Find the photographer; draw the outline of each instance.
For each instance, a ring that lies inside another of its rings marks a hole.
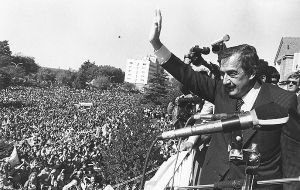
[[[190,93],[184,92],[186,91],[182,88],[181,87],[181,92],[183,92],[183,95],[179,96],[169,103],[167,110],[168,112],[172,117],[172,124],[176,129],[184,127],[185,124],[189,117],[196,113],[199,108],[201,109],[204,102],[201,98]]]
[[[156,9],[154,21],[149,37],[149,41],[154,49],[158,60],[164,69],[165,69],[185,86],[193,92],[208,101],[214,103],[215,107],[215,113],[232,113],[238,111],[248,111],[268,103],[273,102],[277,104],[289,112],[290,115],[288,123],[280,125],[280,128],[274,126],[274,130],[266,131],[248,129],[248,130],[212,134],[210,145],[206,154],[200,178],[200,184],[211,184],[220,181],[227,181],[237,179],[245,179],[245,174],[246,164],[241,157],[236,157],[231,148],[237,144],[244,148],[248,148],[253,143],[258,144],[261,157],[261,165],[257,171],[258,180],[265,180],[284,177],[292,177],[299,176],[300,172],[300,163],[294,167],[299,169],[292,172],[281,173],[281,154],[280,143],[284,142],[286,138],[291,138],[296,142],[300,142],[300,124],[297,115],[297,102],[296,95],[291,94],[276,86],[265,83],[261,84],[258,80],[257,71],[259,67],[259,60],[255,47],[245,44],[228,48],[219,52],[220,64],[220,71],[224,74],[222,81],[213,79],[202,74],[192,70],[190,66],[185,64],[165,47],[160,40],[160,36],[162,25],[162,19],[160,11]],[[282,189],[282,185],[273,185],[260,189],[277,190]],[[297,188],[296,186],[292,189],[299,189],[299,184]]]

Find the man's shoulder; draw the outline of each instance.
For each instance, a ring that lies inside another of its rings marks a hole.
[[[273,96],[274,97],[276,97],[280,95],[283,96],[290,97],[294,97],[292,96],[296,97],[296,94],[288,91],[284,89],[274,85],[266,83],[266,84],[263,85],[263,87],[268,88]]]
[[[270,102],[271,101],[272,101],[285,108],[289,109],[293,108],[294,109],[297,104],[297,98],[296,94],[288,91],[277,86],[275,86],[271,84],[266,84],[261,87],[266,88],[267,88],[269,92],[270,95],[266,96],[271,98]]]

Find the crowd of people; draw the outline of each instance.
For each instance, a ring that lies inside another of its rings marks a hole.
[[[70,188],[93,189],[103,189],[107,184],[115,185],[117,181],[110,181],[107,172],[103,167],[102,163],[103,161],[102,152],[109,148],[110,143],[114,140],[111,133],[123,127],[130,126],[132,115],[140,114],[149,119],[151,124],[160,130],[166,130],[170,121],[169,117],[161,107],[150,107],[141,111],[139,110],[143,106],[137,107],[140,94],[123,91],[117,88],[112,90],[102,91],[78,90],[72,89],[65,87],[41,88],[37,87],[23,87],[19,86],[5,89],[0,92],[0,98],[2,102],[0,109],[1,126],[0,129],[0,138],[15,145],[20,162],[16,165],[12,165],[7,162],[1,162],[1,173],[2,179],[1,183],[2,187],[14,189],[66,189]],[[158,142],[161,148],[160,152],[166,160],[174,151],[176,147],[173,140],[165,141]],[[89,104],[82,103],[87,101]]]

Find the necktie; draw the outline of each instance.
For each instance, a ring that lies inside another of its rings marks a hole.
[[[243,144],[242,133],[239,129],[239,131],[233,131],[231,135],[231,145],[230,156],[230,160],[234,161],[237,160],[243,160],[242,148]],[[236,112],[240,112],[241,107],[244,103],[242,99],[237,99],[236,108]]]
[[[241,99],[237,99],[236,110],[238,113],[240,111],[241,107],[244,103],[245,102]]]

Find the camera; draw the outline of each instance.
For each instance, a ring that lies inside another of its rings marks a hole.
[[[204,101],[203,99],[198,97],[199,96],[188,96],[190,97],[184,96],[180,96],[182,97],[177,97],[175,101],[175,105],[177,110],[176,116],[175,114],[176,119],[184,123],[193,115],[196,113],[196,106],[198,103],[202,107],[203,103],[204,105]]]
[[[219,43],[217,44],[213,44],[212,47],[212,52],[216,54],[217,54],[222,50],[226,49],[227,48],[225,44],[226,43]]]
[[[188,58],[189,59],[189,63],[188,64],[192,63],[193,65],[198,66],[202,65],[206,66],[207,64],[207,63],[202,57],[202,53],[203,55],[207,55],[210,53],[210,49],[209,47],[205,47],[201,48],[197,45],[195,45],[195,46],[191,48],[188,54],[184,56],[184,59]],[[221,51],[227,48],[225,42],[229,41],[230,39],[230,37],[227,33],[225,36],[211,44],[212,50],[212,52],[218,55],[220,51]]]
[[[205,60],[203,59],[201,55],[204,54],[204,55],[208,55],[210,53],[210,49],[209,47],[205,47],[201,48],[197,45],[193,47],[192,47],[187,55],[184,56],[184,59],[188,58],[189,60],[189,64],[191,63],[196,66],[201,66],[199,65],[205,64]]]

